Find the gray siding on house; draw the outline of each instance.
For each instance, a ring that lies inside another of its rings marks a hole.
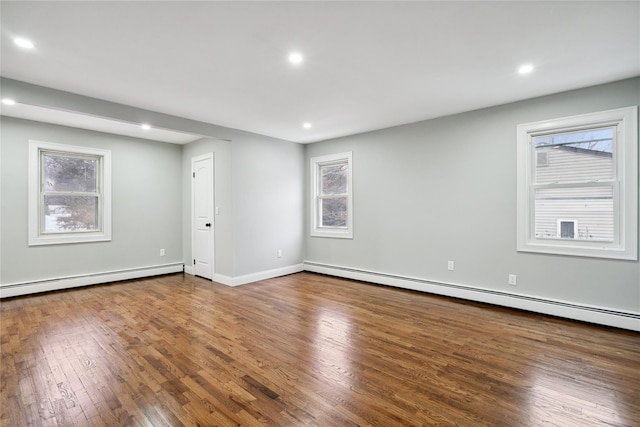
[[[538,165],[536,169],[536,183],[543,183],[560,182],[571,181],[587,181],[608,179],[612,179],[613,167],[613,161],[611,153],[582,149],[574,149],[570,147],[545,147],[536,149],[536,153],[545,153],[547,158],[546,166]]]
[[[570,222],[575,221],[574,238],[584,240],[611,241],[614,233],[613,191],[611,185],[602,187],[590,187],[542,189],[536,191],[535,202],[535,237],[540,238],[560,238],[560,221]],[[613,172],[612,153],[567,147],[543,147],[536,150],[537,163],[535,181],[539,184],[593,181],[611,179]]]

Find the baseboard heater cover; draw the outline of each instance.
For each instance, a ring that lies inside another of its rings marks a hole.
[[[154,266],[142,267],[94,273],[61,277],[16,283],[4,284],[0,285],[0,298],[4,298],[25,295],[35,293],[52,291],[84,286],[148,277],[158,275],[175,273],[184,271],[184,263],[173,263]]]
[[[564,301],[528,296],[457,284],[432,281],[418,278],[332,265],[307,261],[303,264],[305,271],[313,272],[396,287],[447,296],[519,309],[571,319],[637,331],[640,331],[640,313],[617,310],[594,306],[577,304]]]

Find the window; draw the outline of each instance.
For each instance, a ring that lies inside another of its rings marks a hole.
[[[536,156],[537,162],[537,167],[543,167],[548,166],[548,153],[544,151],[539,151]]]
[[[29,245],[39,245],[104,241],[111,240],[110,151],[98,149],[34,141],[29,142]]]
[[[353,238],[352,213],[352,152],[311,158],[311,170],[312,200],[311,235],[323,237]]]
[[[637,259],[638,187],[638,135],[637,106],[521,125],[517,128],[518,175],[518,250],[522,251],[622,259]]]

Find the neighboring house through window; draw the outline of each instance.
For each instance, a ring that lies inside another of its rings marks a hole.
[[[338,154],[311,158],[311,205],[311,235],[320,237],[353,238],[352,173],[352,152]]]
[[[111,240],[111,195],[110,186],[111,152],[107,150],[35,141],[30,141],[29,146],[29,245],[41,245],[101,241]]]
[[[524,251],[626,259],[637,259],[638,145],[637,106],[614,110],[520,125],[518,127],[518,251]]]

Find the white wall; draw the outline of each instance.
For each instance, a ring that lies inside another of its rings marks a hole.
[[[216,219],[216,279],[234,285],[299,270],[303,259],[310,270],[326,265],[329,273],[348,276],[374,272],[379,274],[358,277],[374,281],[388,274],[390,284],[447,294],[461,289],[471,299],[484,300],[467,290],[486,290],[501,298],[511,295],[531,297],[527,301],[558,301],[582,307],[595,306],[616,313],[627,313],[634,322],[640,318],[640,267],[639,262],[516,253],[516,124],[640,104],[640,78],[619,82],[304,146],[294,143],[129,107],[2,78],[3,93],[36,105],[73,110],[133,122],[149,121],[160,127],[201,134],[204,138],[185,147],[2,117],[1,151],[0,285],[8,284],[51,279],[59,276],[94,275],[111,270],[143,268],[166,263],[191,263],[190,205],[190,158],[211,151],[216,155],[216,204],[222,212]],[[28,248],[27,243],[27,141],[32,139],[113,149],[114,177],[113,242]],[[354,238],[350,240],[308,237],[308,165],[310,157],[353,150],[354,208]],[[507,285],[507,274],[518,274],[518,286]],[[455,261],[456,271],[447,271],[447,260]],[[159,248],[166,248],[167,256],[159,258]],[[279,248],[284,256],[275,256]]]
[[[301,145],[264,136],[234,130],[231,135],[231,142],[207,138],[185,145],[183,151],[183,235],[184,258],[187,266],[191,266],[191,180],[190,176],[191,160],[194,156],[212,152],[215,156],[215,205],[220,211],[214,221],[215,243],[215,280],[234,285],[301,269],[303,246],[303,163],[304,149]],[[282,257],[277,257],[277,249],[282,250]]]
[[[232,145],[232,186],[234,245],[234,276],[245,276],[260,272],[291,267],[300,266],[303,259],[304,167],[304,149],[302,145],[253,134],[236,132]],[[282,257],[278,258],[276,254],[278,249],[282,249]]]
[[[591,305],[617,311],[640,314],[640,269],[638,261],[626,261],[521,253],[516,252],[516,124],[640,104],[640,78],[619,82],[387,129],[308,145],[305,152],[307,165],[310,157],[353,150],[354,238],[350,240],[310,237],[307,228],[305,240],[307,262],[405,277],[539,298],[545,300],[558,300],[580,305]],[[509,273],[517,275],[517,287],[506,284]],[[448,260],[455,260],[455,271],[447,271]],[[333,270],[338,275],[347,273]]]
[[[181,224],[182,220],[181,147],[174,145],[6,117],[1,117],[1,193],[2,197],[0,222],[1,240],[1,265],[0,282],[3,286],[28,282],[133,269],[148,268],[169,264],[180,264],[183,258]],[[28,143],[30,139],[42,141],[107,149],[112,150],[112,241],[29,247],[27,231]],[[164,257],[159,257],[161,247],[167,251]]]
[[[215,153],[215,203],[221,210],[215,221],[215,256],[216,280],[235,285],[300,270],[303,250],[303,146],[289,142],[214,125],[181,118],[8,79],[1,78],[2,94],[28,104],[73,111],[133,123],[149,122],[156,127],[203,135],[202,139],[184,146],[156,142],[2,117],[2,205],[0,259],[0,297],[26,293],[10,285],[37,281],[52,281],[61,276],[74,278],[59,283],[29,284],[31,292],[124,279],[132,276],[102,274],[108,271],[142,269],[134,275],[155,274],[146,267],[168,263],[191,266],[191,157],[210,152]],[[26,246],[27,144],[29,139],[113,149],[113,242],[31,248]],[[159,257],[160,248],[166,249],[166,257]],[[282,249],[282,257],[275,256],[278,249]]]

